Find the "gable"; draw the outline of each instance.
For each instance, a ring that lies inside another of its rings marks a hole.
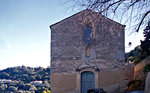
[[[84,10],[75,14],[71,16],[56,23],[51,25],[50,28],[54,28],[52,27],[56,28],[66,22],[70,20],[73,22],[74,21],[78,21],[74,19],[76,18],[81,19],[81,20],[86,22],[85,23],[84,25],[88,22],[86,21],[90,22],[94,22],[102,18],[103,19],[105,19],[105,21],[108,21],[112,24],[117,24],[117,25],[125,27],[125,25],[123,25],[106,17],[102,15],[97,12],[92,11],[92,10],[87,9],[85,10]],[[79,21],[78,23],[80,23]]]

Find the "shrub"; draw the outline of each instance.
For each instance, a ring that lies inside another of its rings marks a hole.
[[[131,80],[128,84],[127,86],[129,87],[130,86],[133,84],[138,83],[136,82],[141,82],[141,80]]]
[[[143,71],[146,75],[150,70],[150,64],[146,64],[144,67]]]

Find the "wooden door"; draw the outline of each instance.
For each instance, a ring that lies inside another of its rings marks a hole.
[[[90,71],[84,71],[86,72],[82,72],[81,75],[81,93],[87,93],[88,88],[89,89],[93,89],[94,87],[94,73]]]

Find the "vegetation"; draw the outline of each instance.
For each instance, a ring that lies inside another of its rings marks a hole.
[[[143,83],[142,80],[131,80],[127,85],[127,90],[143,90],[144,88],[143,84],[141,83]]]
[[[44,90],[46,93],[50,93],[50,68],[46,68],[38,67],[36,68],[23,66],[19,66],[17,67],[9,68],[2,70],[0,70],[0,93],[42,93]],[[36,84],[30,82],[35,82],[33,81],[39,81],[43,83],[40,84]]]
[[[144,67],[143,71],[146,75],[150,70],[150,64],[146,64]]]
[[[141,41],[141,45],[136,47],[136,48],[128,53],[127,52],[125,56],[126,58],[126,62],[129,62],[130,61],[134,63],[134,64],[138,64],[140,62],[148,56],[150,55],[150,22],[149,20],[148,24],[144,30],[144,32],[143,33],[145,38],[144,41]]]
[[[141,80],[131,80],[128,84],[127,86],[129,87],[130,86],[133,84],[135,84],[137,82],[141,82]]]
[[[143,54],[147,56],[150,55],[150,20],[145,28],[143,33],[145,38],[144,41],[141,41],[141,45],[140,46],[143,52]]]
[[[143,52],[140,46],[136,46],[138,47],[135,47],[135,49],[131,51],[130,52],[125,54],[125,61],[128,62],[134,62],[132,63],[137,64],[147,57],[147,56],[143,54]]]
[[[41,93],[51,93],[51,91],[47,90],[46,92],[45,90]]]

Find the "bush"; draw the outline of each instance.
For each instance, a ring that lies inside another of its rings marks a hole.
[[[137,57],[136,59],[135,57],[135,60],[133,62],[135,65],[142,61],[142,59],[141,59]]]
[[[130,86],[138,82],[141,82],[141,80],[131,80],[128,84],[127,86],[129,87]]]
[[[146,64],[144,67],[143,71],[146,75],[150,70],[150,64]]]
[[[133,56],[129,56],[131,57],[128,57],[128,62],[131,61],[132,62],[135,58]]]

